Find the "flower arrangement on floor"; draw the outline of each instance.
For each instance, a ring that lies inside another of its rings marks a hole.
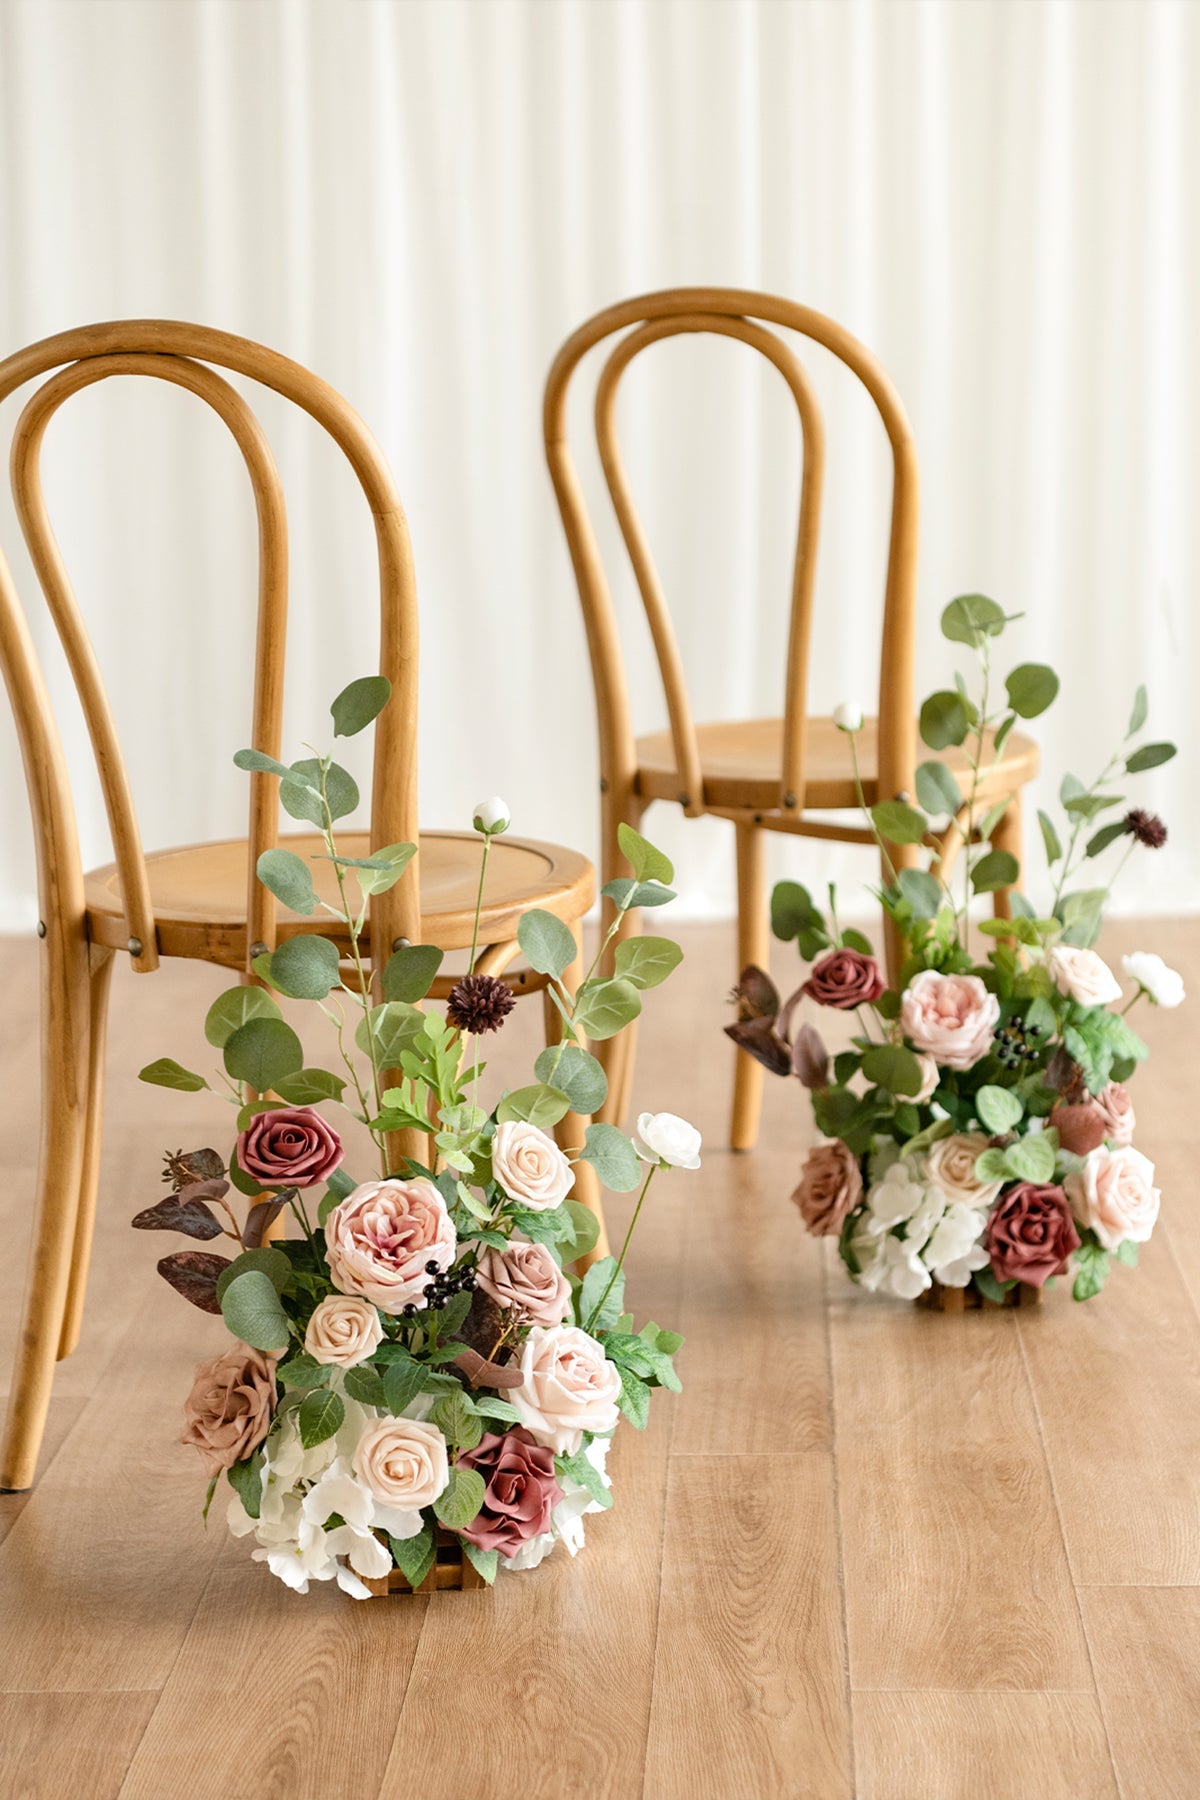
[[[1021,664],[1007,675],[1004,703],[995,702],[991,649],[1010,619],[987,597],[963,596],[942,614],[943,635],[977,651],[981,680],[976,700],[961,677],[922,706],[919,731],[931,750],[964,745],[970,771],[965,811],[957,780],[941,760],[925,760],[916,771],[916,804],[892,799],[864,808],[886,861],[881,901],[905,943],[899,985],[889,989],[865,937],[838,924],[834,889],[825,915],[802,885],[780,882],[771,896],[774,934],[797,945],[811,971],[786,1004],[762,970],[746,968],[735,994],[740,1016],[727,1035],[775,1073],[796,1076],[808,1090],[822,1139],[808,1154],[794,1200],[810,1233],[833,1236],[850,1277],[867,1288],[914,1300],[935,1286],[1004,1304],[1071,1273],[1075,1300],[1089,1299],[1104,1285],[1113,1259],[1132,1266],[1156,1222],[1160,1198],[1150,1160],[1133,1146],[1134,1112],[1126,1084],[1148,1052],[1125,1016],[1140,998],[1171,1008],[1184,999],[1181,979],[1150,952],[1124,957],[1131,998],[1094,948],[1112,881],[1082,875],[1104,852],[1162,848],[1168,834],[1160,819],[1128,804],[1114,785],[1175,755],[1170,743],[1135,743],[1148,716],[1145,690],[1139,688],[1125,740],[1092,783],[1065,775],[1059,793],[1067,829],[1039,814],[1053,894],[1040,912],[1020,891],[1011,893],[1012,918],[979,922],[992,947],[979,962],[967,943],[971,898],[1013,885],[1020,874],[1015,856],[990,842],[1013,797],[996,791],[995,758],[1017,720],[1042,713],[1057,695],[1058,679],[1045,665]],[[859,1028],[849,1047],[830,1059],[814,1025],[799,1018],[803,1002],[855,1015]],[[856,770],[861,711],[844,705],[834,717],[849,736]],[[891,868],[886,845],[921,846],[923,866]]]
[[[700,1134],[673,1114],[642,1115],[636,1143],[612,1126],[594,1122],[568,1154],[549,1132],[568,1113],[592,1113],[604,1102],[605,1075],[583,1041],[613,1036],[640,1011],[640,992],[667,978],[682,954],[670,939],[646,936],[618,946],[612,977],[589,973],[572,994],[562,977],[578,954],[571,930],[544,910],[521,918],[518,940],[530,965],[545,977],[562,1021],[562,1041],[537,1057],[535,1083],[480,1105],[480,1039],[500,1029],[515,1000],[506,983],[471,966],[450,991],[446,1015],[422,1007],[442,959],[436,947],[401,946],[382,970],[382,998],[373,993],[362,958],[367,899],[400,879],[415,849],[395,844],[358,860],[338,853],[334,824],[358,803],[354,780],[326,755],[287,766],[243,750],[238,767],[277,773],[285,810],[318,826],[336,879],[337,902],[317,898],[310,862],[283,846],[263,853],[257,876],[290,909],[333,914],[340,936],[294,935],[253,965],[263,984],[232,987],[208,1009],[205,1035],[223,1056],[218,1079],[237,1111],[236,1143],[225,1156],[210,1148],[166,1156],[170,1195],[136,1216],[134,1226],[235,1243],[233,1257],[185,1248],[157,1265],[170,1284],[201,1310],[222,1315],[233,1341],[199,1369],[186,1403],[183,1442],[198,1449],[210,1478],[205,1517],[222,1476],[231,1488],[227,1523],[294,1590],[331,1579],[359,1599],[403,1583],[418,1589],[447,1543],[489,1584],[498,1568],[531,1569],[561,1540],[573,1555],[583,1542],[582,1516],[612,1504],[605,1457],[620,1416],[644,1428],[652,1389],[680,1387],[672,1362],[681,1337],[624,1311],[625,1255],[648,1189],[659,1167],[698,1167]],[[569,1267],[596,1247],[597,1216],[572,1197],[573,1157],[589,1162],[609,1189],[640,1193],[620,1256],[593,1260],[581,1280]],[[634,875],[609,885],[618,913],[672,899],[670,862],[635,832],[621,838]],[[336,1029],[341,1072],[311,1066],[270,990],[314,1003]],[[356,681],[332,705],[336,734],[351,735],[371,724],[389,696],[384,679]],[[319,1107],[342,1107],[373,1147],[379,1175],[359,1182],[347,1174],[342,1136]],[[482,840],[475,945],[489,844],[510,822],[498,798],[474,814]],[[209,1088],[208,1080],[165,1058],[142,1070],[142,1080],[187,1091]],[[428,1134],[428,1163],[392,1157],[397,1132]],[[294,1214],[300,1237],[265,1241],[283,1212]],[[346,1045],[346,1006],[358,1014],[353,1049]]]

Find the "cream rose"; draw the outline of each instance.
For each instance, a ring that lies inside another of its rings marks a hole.
[[[492,1146],[492,1168],[494,1177],[508,1198],[523,1207],[536,1211],[552,1209],[560,1205],[574,1184],[574,1172],[567,1158],[547,1132],[525,1121],[508,1121],[498,1124]]]
[[[1159,1212],[1160,1192],[1153,1184],[1154,1166],[1146,1156],[1128,1145],[1112,1150],[1100,1146],[1088,1155],[1081,1171],[1067,1175],[1063,1184],[1076,1220],[1092,1229],[1104,1247],[1114,1252],[1124,1239],[1143,1243],[1150,1238]]]
[[[1058,944],[1046,954],[1046,969],[1059,992],[1085,1007],[1105,1005],[1121,997],[1120,985],[1111,969],[1094,950]]]
[[[432,1260],[441,1271],[451,1266],[456,1252],[456,1235],[442,1196],[429,1180],[422,1178],[409,1181],[385,1180],[363,1183],[329,1213],[325,1226],[328,1264],[333,1282],[344,1294],[359,1295],[390,1314],[398,1313],[406,1303],[418,1302],[429,1279],[425,1265]]]
[[[487,1247],[479,1255],[476,1272],[478,1285],[500,1308],[518,1308],[531,1323],[548,1326],[560,1324],[570,1309],[571,1285],[547,1247],[513,1237],[504,1248]]]
[[[1186,997],[1181,974],[1170,968],[1156,953],[1136,952],[1122,958],[1125,971],[1138,985],[1140,991],[1145,992],[1153,1004],[1169,1009],[1179,1006]]]
[[[700,1152],[702,1144],[701,1133],[687,1121],[672,1113],[665,1112],[656,1114],[644,1113],[637,1120],[638,1145],[648,1162],[691,1170],[701,1166]]]
[[[912,1099],[915,1104],[925,1104],[931,1100],[940,1082],[940,1070],[934,1057],[926,1053],[916,1055],[922,1078],[920,1087]]]
[[[383,1328],[376,1308],[365,1299],[358,1296],[339,1294],[329,1296],[320,1302],[312,1314],[305,1335],[305,1351],[321,1364],[349,1368],[368,1360],[383,1340]]]
[[[619,1417],[620,1372],[605,1358],[602,1346],[581,1329],[569,1326],[533,1327],[524,1344],[520,1363],[522,1386],[506,1390],[506,1396],[521,1414],[521,1421],[542,1444],[561,1454],[573,1455],[581,1446],[583,1432],[606,1433],[615,1428]]]
[[[916,976],[902,996],[900,1020],[902,1029],[917,1051],[932,1055],[939,1064],[959,1071],[972,1067],[988,1051],[999,1015],[999,1002],[977,976],[944,974],[927,969]]]
[[[980,1182],[975,1173],[975,1161],[989,1146],[989,1139],[981,1132],[951,1134],[935,1141],[926,1153],[925,1162],[927,1180],[942,1191],[949,1202],[958,1202],[970,1208],[979,1209],[990,1207],[999,1194],[1003,1181]]]
[[[432,1504],[445,1489],[449,1480],[447,1445],[442,1432],[432,1424],[412,1419],[387,1417],[378,1420],[364,1431],[353,1453],[352,1464],[355,1474],[376,1500],[388,1506],[417,1510]]]

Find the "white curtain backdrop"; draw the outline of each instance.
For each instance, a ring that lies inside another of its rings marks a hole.
[[[920,571],[922,692],[950,674],[937,616],[955,592],[986,591],[1027,616],[1012,635],[1013,660],[1050,660],[1065,677],[1062,699],[1037,727],[1050,771],[1092,775],[1123,728],[1136,683],[1149,684],[1155,735],[1175,736],[1183,754],[1137,789],[1171,824],[1170,850],[1131,867],[1126,909],[1191,909],[1198,890],[1200,471],[1200,7],[1180,0],[122,0],[5,0],[0,5],[0,351],[96,319],[165,314],[259,338],[314,368],[358,406],[392,460],[413,531],[422,609],[422,808],[426,825],[465,823],[477,798],[500,790],[521,832],[595,849],[597,785],[592,699],[579,609],[540,448],[540,388],[556,346],[586,315],[617,298],[659,286],[701,282],[765,287],[830,313],[863,337],[893,374],[916,428],[924,486]],[[229,757],[248,734],[254,519],[234,447],[203,406],[162,384],[124,381],[78,396],[51,428],[46,460],[52,509],[114,700],[149,847],[242,831],[246,793]],[[795,421],[778,380],[741,347],[703,339],[662,346],[629,377],[622,420],[636,485],[683,641],[698,718],[777,712],[798,470]],[[308,422],[262,403],[290,494],[294,568],[287,746],[320,733],[329,698],[376,656],[372,532],[350,476]],[[831,471],[821,556],[813,709],[874,692],[889,483],[879,430],[847,375],[812,356],[829,424]],[[86,856],[107,857],[106,831],[78,717],[5,499],[0,528],[43,650],[74,770]],[[37,914],[25,795],[7,709],[0,707],[0,924],[29,930]],[[684,904],[693,915],[731,909],[731,829],[658,809],[647,828],[677,855]],[[666,722],[633,588],[613,555],[639,728]],[[874,876],[866,855],[782,839],[775,867],[816,882]]]

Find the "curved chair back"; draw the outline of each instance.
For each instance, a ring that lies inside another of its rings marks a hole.
[[[376,725],[371,821],[374,843],[416,842],[417,621],[415,584],[406,518],[383,454],[355,411],[333,389],[293,361],[249,340],[183,321],[116,321],[60,333],[0,361],[0,402],[28,382],[50,375],[28,401],[12,435],[12,483],[20,523],[77,690],[102,787],[120,883],[133,968],[144,973],[158,967],[158,953],[148,877],[125,764],[95,657],[49,520],[40,478],[40,451],[48,423],[68,396],[111,376],[136,375],[168,380],[205,400],[229,428],[243,457],[254,493],[259,533],[259,579],[251,747],[279,759],[287,614],[287,529],[283,492],[269,445],[249,404],[210,364],[258,382],[298,405],[329,433],[351,463],[374,519],[380,571],[380,672],[390,678],[396,696]],[[83,922],[83,872],[73,806],[59,734],[27,623],[8,566],[0,553],[0,664],[15,715],[33,814],[43,929],[77,934]],[[258,857],[278,841],[278,777],[251,773],[247,907],[247,970],[253,946],[275,947],[276,899],[255,877]],[[371,899],[372,940],[378,961],[399,935],[420,941],[419,891],[414,877]]]
[[[803,437],[803,466],[785,677],[783,742],[778,803],[783,814],[800,814],[804,805],[807,675],[824,464],[822,417],[807,375],[786,343],[762,323],[792,330],[826,347],[856,375],[873,400],[892,449],[893,488],[880,669],[879,714],[879,792],[882,797],[912,790],[915,759],[913,655],[919,480],[914,441],[902,404],[885,371],[867,349],[837,323],[812,309],[762,293],[723,288],[684,288],[650,294],[611,306],[577,329],[559,351],[548,378],[543,407],[546,453],[582,600],[598,701],[602,779],[609,791],[624,791],[634,774],[636,752],[611,595],[566,435],[568,386],[582,358],[600,342],[631,327],[610,352],[596,385],[595,428],[606,481],[644,605],[662,677],[680,786],[679,803],[693,817],[705,810],[699,751],[679,651],[666,601],[633,502],[618,447],[615,423],[616,389],[625,370],[641,351],[669,336],[703,332],[728,336],[757,350],[780,371],[795,400]]]

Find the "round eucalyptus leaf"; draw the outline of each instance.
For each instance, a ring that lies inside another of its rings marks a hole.
[[[1052,669],[1045,665],[1029,663],[1018,666],[1009,673],[1006,683],[1009,704],[1013,712],[1023,718],[1030,719],[1043,713],[1054,700],[1059,690],[1059,678]]]
[[[285,940],[272,954],[270,962],[271,980],[274,986],[287,996],[304,999],[323,999],[338,982],[340,954],[337,946],[329,940],[318,936],[300,935]]]
[[[415,1003],[427,995],[442,963],[444,952],[435,945],[404,945],[389,958],[382,975],[382,987],[385,1000]]]
[[[924,743],[935,750],[961,745],[965,740],[971,723],[963,696],[953,690],[942,690],[929,696],[921,707],[919,722],[920,735]]]
[[[280,1350],[287,1345],[289,1336],[288,1323],[275,1288],[269,1277],[259,1269],[250,1268],[234,1276],[225,1288],[220,1301],[224,1320],[231,1333],[253,1347],[265,1352]]]
[[[915,776],[917,800],[928,815],[954,817],[964,803],[957,780],[945,764],[936,760],[930,760],[918,765]]]
[[[316,900],[311,871],[307,862],[293,852],[278,847],[262,852],[256,866],[258,878],[283,904],[293,911],[307,916],[315,912]]]
[[[588,1127],[581,1159],[592,1164],[602,1184],[614,1192],[629,1192],[639,1186],[642,1176],[642,1166],[631,1140],[615,1126],[596,1121]]]
[[[639,989],[651,988],[664,981],[683,959],[683,950],[673,941],[662,937],[642,936],[626,939],[618,944],[615,953],[615,974]]]
[[[598,1112],[607,1097],[608,1083],[604,1069],[597,1059],[577,1045],[549,1046],[540,1053],[535,1063],[534,1071],[539,1081],[548,1083],[566,1094],[572,1111],[589,1115]]]
[[[922,813],[905,802],[898,800],[886,800],[871,806],[870,813],[873,823],[882,838],[895,844],[915,844],[922,842],[927,830],[927,821]]]
[[[271,1090],[276,1081],[299,1070],[303,1065],[303,1049],[298,1035],[278,1016],[256,1016],[233,1032],[224,1045],[223,1052],[226,1071],[233,1080],[245,1082],[262,1094]]]
[[[936,916],[940,906],[943,892],[941,885],[933,875],[927,872],[914,869],[901,869],[896,879],[901,893],[910,906],[914,918],[931,919]]]
[[[993,850],[981,858],[971,871],[972,889],[977,893],[989,892],[1012,885],[1018,878],[1020,870],[1017,858],[1007,851]]]
[[[391,682],[381,674],[357,679],[344,688],[331,705],[335,736],[353,736],[367,727],[384,708],[391,694]]]
[[[223,1048],[232,1036],[249,1021],[257,1018],[277,1020],[281,1017],[279,1006],[265,990],[256,986],[246,985],[232,988],[221,994],[210,1007],[205,1019],[205,1037],[213,1047]]]
[[[923,1071],[914,1052],[900,1045],[875,1045],[862,1055],[862,1073],[869,1082],[885,1088],[894,1095],[915,1095],[920,1091],[923,1081]]]
[[[977,646],[988,636],[998,636],[1004,628],[1006,617],[1002,606],[984,595],[971,594],[957,597],[948,604],[941,617],[941,631],[947,639]]]
[[[288,767],[276,759],[261,752],[251,749],[242,749],[235,754],[233,761],[239,769],[249,772],[263,772],[285,777],[290,773]]]
[[[543,909],[533,909],[522,915],[518,925],[518,942],[530,966],[537,972],[559,977],[573,962],[578,952],[574,936],[561,919]]]
[[[613,1037],[641,1012],[641,1002],[637,989],[628,981],[615,977],[586,983],[576,998],[574,1025],[589,1039],[599,1041]]]

